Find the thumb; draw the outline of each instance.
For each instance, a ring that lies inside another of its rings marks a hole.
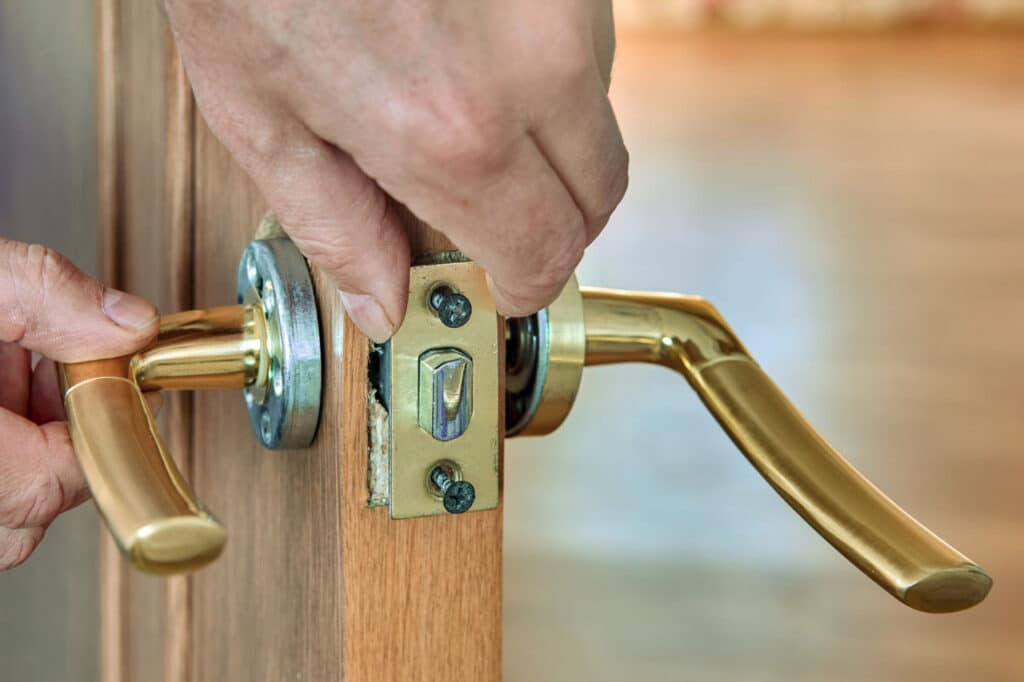
[[[60,362],[71,362],[119,356],[136,351],[152,339],[158,328],[158,313],[154,306],[138,297],[106,287],[77,268],[64,256],[45,246],[26,244],[0,238],[0,340],[15,343]]]

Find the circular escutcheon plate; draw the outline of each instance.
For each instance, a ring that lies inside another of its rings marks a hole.
[[[309,270],[304,257],[287,237],[253,240],[245,250],[240,261],[237,280],[238,302],[261,305],[266,316],[269,369],[265,388],[244,388],[243,393],[253,429],[263,446],[270,449],[304,448],[310,445],[316,433],[319,421],[322,384],[322,354],[317,306]]]

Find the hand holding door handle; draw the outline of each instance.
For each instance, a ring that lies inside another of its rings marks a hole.
[[[260,305],[237,306],[171,315],[162,319],[157,343],[135,356],[62,365],[61,372],[65,406],[72,440],[96,504],[119,548],[138,569],[154,573],[173,573],[197,569],[219,556],[226,539],[224,528],[203,508],[166,449],[143,395],[143,388],[239,388],[267,383],[266,324]]]
[[[524,394],[509,396],[523,408],[510,419],[526,435],[553,431],[570,409],[583,365],[640,362],[659,364],[682,374],[739,449],[786,502],[834,547],[875,582],[906,605],[927,612],[950,612],[970,607],[985,599],[993,581],[982,569],[916,521],[876,488],[819,435],[758,365],[715,308],[699,297],[575,287],[571,281],[560,299],[534,323],[547,331],[541,340],[538,366],[548,377],[534,382]],[[523,353],[517,349],[508,355],[516,360]],[[516,322],[512,338],[525,323]]]
[[[140,570],[161,574],[187,572],[203,566],[219,555],[226,541],[225,529],[205,509],[179,471],[160,436],[142,393],[151,390],[243,389],[250,418],[263,445],[269,448],[306,447],[314,436],[319,415],[320,371],[319,331],[311,281],[303,258],[286,238],[253,241],[243,255],[238,282],[238,305],[179,313],[163,317],[156,342],[134,356],[61,365],[61,375],[65,406],[71,437],[96,504],[121,551]]]
[[[0,237],[0,571],[12,568],[28,559],[56,517],[88,498],[86,485],[67,434],[54,361],[71,361],[99,357],[110,357],[132,352],[153,339],[157,332],[157,309],[139,297],[106,287],[80,270],[62,255],[41,245],[31,245]],[[33,364],[32,353],[39,353],[40,360]]]

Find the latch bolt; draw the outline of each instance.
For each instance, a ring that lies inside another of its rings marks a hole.
[[[450,441],[465,433],[472,415],[472,390],[473,364],[470,357],[458,350],[452,349],[436,349],[425,352],[420,358],[418,419],[419,425],[436,439],[442,441]]]

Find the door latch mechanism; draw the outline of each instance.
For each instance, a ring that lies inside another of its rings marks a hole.
[[[388,504],[393,519],[495,509],[499,498],[499,436],[502,426],[499,410],[500,334],[499,320],[481,268],[455,254],[441,254],[432,261],[414,265],[410,274],[410,297],[405,322],[389,341],[375,348],[376,361],[370,369],[374,396],[384,409],[377,412],[382,428],[370,430],[384,436],[371,443],[370,467],[370,504]],[[375,481],[381,489],[371,489]],[[382,466],[383,472],[371,470]]]

